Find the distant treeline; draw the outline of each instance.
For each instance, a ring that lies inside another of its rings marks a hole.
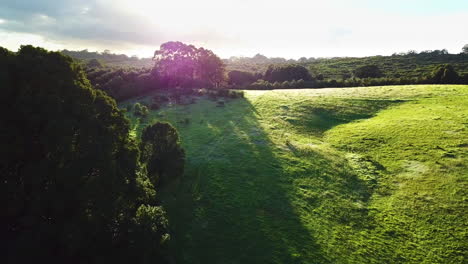
[[[385,77],[394,78],[411,78],[426,75],[433,71],[434,67],[441,64],[450,64],[461,74],[468,74],[468,53],[465,49],[459,54],[450,54],[444,49],[440,50],[426,51],[418,53],[415,51],[411,51],[403,53],[395,53],[390,56],[372,56],[359,58],[347,57],[325,58],[301,58],[297,60],[288,60],[281,58],[268,58],[259,54],[251,58],[247,57],[235,57],[225,60],[227,71],[232,71],[234,70],[264,74],[270,65],[283,64],[298,64],[307,68],[312,75],[319,77],[319,79],[327,79],[342,80],[352,78],[356,68],[368,65],[375,65],[380,69]]]
[[[88,51],[87,49],[79,51],[71,51],[66,49],[59,52],[63,53],[61,54],[67,55],[84,63],[92,60],[97,61],[103,65],[123,67],[133,67],[138,68],[151,67],[153,64],[151,58],[139,58],[136,56],[128,56],[124,54],[116,54],[112,53],[108,50],[101,52],[96,52]]]
[[[450,64],[443,64],[435,67],[430,73],[422,75],[418,77],[387,77],[383,76],[377,66],[373,65],[363,66],[356,69],[352,78],[335,80],[336,79],[324,79],[319,76],[315,77],[305,73],[301,78],[297,78],[286,69],[291,68],[301,68],[306,69],[302,66],[296,65],[286,65],[274,66],[277,72],[282,72],[281,78],[273,78],[268,74],[269,70],[263,77],[252,82],[256,75],[251,73],[238,71],[231,71],[229,74],[229,80],[230,88],[235,89],[246,89],[265,90],[269,89],[310,88],[343,87],[375,86],[390,85],[427,84],[468,84],[468,74],[460,75]]]
[[[85,68],[89,79],[96,88],[103,90],[119,101],[138,96],[159,89],[171,90],[171,88],[191,89],[196,88],[265,89],[311,88],[419,84],[468,84],[468,51],[464,48],[460,54],[449,54],[445,49],[432,51],[396,53],[391,56],[375,56],[360,58],[301,58],[297,60],[287,60],[283,58],[271,58],[258,54],[251,58],[245,57],[233,57],[223,61],[211,51],[178,42],[169,42],[162,45],[153,59],[140,59],[123,55],[111,54],[108,50],[102,53],[83,51],[63,51],[61,52],[78,59]]]

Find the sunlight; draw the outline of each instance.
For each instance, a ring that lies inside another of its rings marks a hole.
[[[295,263],[464,263],[466,244],[468,168],[466,118],[468,114],[468,85],[467,0],[59,0],[1,0],[0,9],[0,135],[0,181],[5,215],[2,219],[6,263],[205,263],[279,264]]]
[[[433,17],[417,16],[407,16],[403,13],[399,14],[384,10],[385,4],[362,8],[358,5],[369,2],[361,0],[356,3],[342,0],[322,1],[290,0],[287,5],[281,1],[216,1],[212,0],[190,1],[165,1],[138,0],[134,1],[121,1],[122,8],[147,21],[147,25],[144,30],[166,40],[175,39],[211,48],[223,57],[236,56],[251,56],[258,53],[260,45],[264,54],[272,56],[282,56],[296,59],[302,56],[338,56],[349,55],[360,56],[385,53],[390,54],[396,50],[406,50],[409,42],[425,43],[427,49],[447,47],[448,39],[458,38],[459,26],[463,24],[465,14],[438,15],[438,21],[444,21],[436,24]],[[434,31],[444,34],[444,38],[434,39],[430,33]],[[284,48],[290,45],[294,43],[295,49],[288,49],[286,54]],[[418,5],[412,4],[404,8],[413,9]],[[457,25],[448,28],[447,24]]]

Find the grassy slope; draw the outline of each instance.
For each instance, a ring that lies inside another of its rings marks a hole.
[[[238,99],[227,102],[225,107],[217,107],[215,102],[204,99],[193,105],[169,107],[151,113],[147,120],[134,121],[136,132],[153,120],[168,120],[178,127],[188,157],[186,174],[181,180],[167,187],[161,194],[169,214],[172,232],[172,247],[179,263],[458,263],[468,260],[467,198],[468,86],[401,86],[336,89],[304,90],[247,91],[245,99]]]

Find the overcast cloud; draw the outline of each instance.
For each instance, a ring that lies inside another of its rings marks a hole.
[[[446,48],[456,54],[468,40],[468,1],[459,0],[431,1],[414,0],[372,1],[363,0],[351,1],[337,0],[325,1],[303,0],[276,1],[254,0],[200,0],[196,1],[120,0],[2,0],[0,4],[0,45],[14,50],[23,44],[31,44],[53,49],[83,49],[98,50],[109,49],[113,51],[148,56],[163,42],[177,40],[207,47],[224,57],[244,55],[249,56],[259,52],[268,56],[297,57],[388,55],[395,52]]]

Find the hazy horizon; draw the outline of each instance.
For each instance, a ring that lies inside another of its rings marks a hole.
[[[271,57],[279,57],[297,59],[301,57],[358,57],[378,55],[390,55],[397,52],[446,49],[451,53],[459,53],[468,40],[466,16],[468,18],[468,1],[457,0],[447,1],[398,0],[390,1],[378,1],[360,0],[351,2],[342,0],[322,1],[295,0],[274,2],[262,0],[215,1],[209,0],[168,2],[144,0],[125,1],[121,0],[85,0],[81,1],[69,0],[60,1],[48,0],[31,1],[21,0],[5,0],[0,6],[0,46],[15,50],[21,45],[30,44],[54,50],[62,49],[100,51],[108,49],[113,53],[150,57],[160,44],[169,41],[180,41],[211,49],[221,57],[251,57],[258,53]]]

